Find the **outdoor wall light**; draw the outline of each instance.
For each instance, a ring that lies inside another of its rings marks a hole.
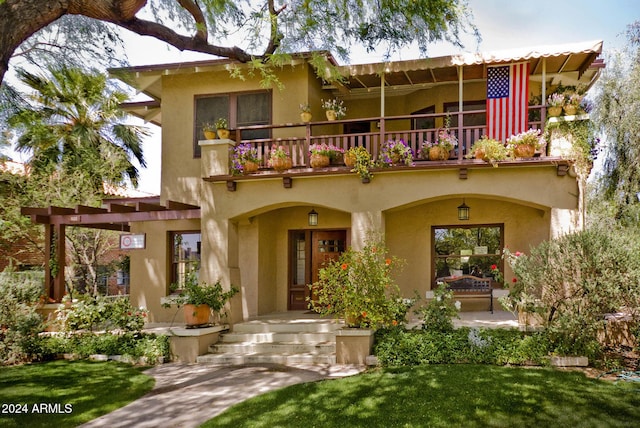
[[[318,214],[313,208],[308,214],[308,225],[311,226],[317,226],[318,224]]]
[[[464,200],[463,198],[463,202],[461,205],[457,207],[458,213],[458,219],[461,220],[469,220],[470,207],[465,204]]]

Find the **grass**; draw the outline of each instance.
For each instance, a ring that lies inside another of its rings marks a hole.
[[[296,385],[256,397],[232,407],[222,414],[206,423],[203,427],[367,427],[598,427],[636,427],[640,418],[640,384],[632,382],[613,382],[587,378],[581,372],[560,371],[548,368],[531,369],[482,365],[432,365],[409,368],[380,370],[348,378]]]
[[[61,361],[9,367],[0,367],[0,427],[74,427],[103,415],[125,405],[147,393],[154,385],[153,378],[142,373],[143,368],[113,362]]]

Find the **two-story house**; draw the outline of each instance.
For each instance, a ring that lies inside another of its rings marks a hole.
[[[132,67],[112,71],[113,76],[127,76],[127,82],[149,97],[149,101],[124,105],[131,113],[162,126],[162,163],[160,204],[157,209],[138,206],[127,215],[122,205],[104,208],[104,213],[75,216],[76,223],[114,222],[111,213],[137,234],[145,234],[146,248],[131,251],[131,296],[135,305],[147,306],[154,322],[170,322],[175,312],[160,305],[187,269],[198,269],[200,280],[238,286],[242,292],[232,300],[232,323],[273,312],[307,309],[308,287],[325,261],[350,246],[361,247],[371,232],[382,234],[392,254],[407,261],[397,280],[406,297],[431,290],[440,276],[468,273],[474,268],[486,272],[493,263],[510,274],[501,257],[502,248],[525,251],[544,240],[582,227],[582,196],[570,159],[560,156],[550,142],[530,158],[505,160],[497,168],[483,161],[466,158],[473,143],[486,133],[504,141],[511,134],[532,128],[543,129],[547,116],[546,99],[559,85],[591,87],[600,74],[602,41],[384,63],[339,66],[328,53],[326,58],[337,66],[346,79],[329,83],[319,79],[305,54],[294,55],[291,63],[275,71],[284,89],[263,89],[258,75],[242,80],[231,76],[228,69],[245,65],[224,60]],[[343,149],[363,145],[376,160],[383,141],[403,139],[415,152],[413,164],[374,169],[372,181],[365,183],[344,164],[312,169],[309,163],[309,145],[327,143]],[[423,141],[432,141],[447,121],[459,144],[446,160],[427,161],[417,154]],[[229,166],[230,149],[239,142],[249,143],[260,155],[260,170],[246,175],[232,175]],[[233,135],[229,140],[205,140],[202,126],[221,117],[227,118]],[[284,147],[292,156],[292,167],[280,173],[269,167],[268,156],[274,144]],[[345,119],[326,121],[320,100],[340,98],[348,111]],[[301,123],[299,105],[309,103],[313,120]],[[71,225],[72,213],[65,213],[57,223]]]

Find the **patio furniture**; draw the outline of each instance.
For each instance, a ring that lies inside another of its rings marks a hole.
[[[469,298],[488,297],[490,300],[490,312],[493,313],[493,289],[491,285],[491,278],[481,278],[470,275],[461,275],[463,276],[442,277],[437,279],[436,281],[445,283],[448,289],[454,292],[457,298]]]

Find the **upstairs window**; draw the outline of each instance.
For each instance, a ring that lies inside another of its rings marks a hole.
[[[208,122],[212,124],[220,118],[226,118],[230,129],[256,125],[266,125],[271,123],[271,92],[266,91],[252,92],[199,96],[195,97],[195,115],[193,148],[194,158],[200,158],[201,152],[198,141],[205,139],[203,131],[203,124]],[[245,130],[240,137],[244,140],[270,138],[271,134],[269,129]]]

